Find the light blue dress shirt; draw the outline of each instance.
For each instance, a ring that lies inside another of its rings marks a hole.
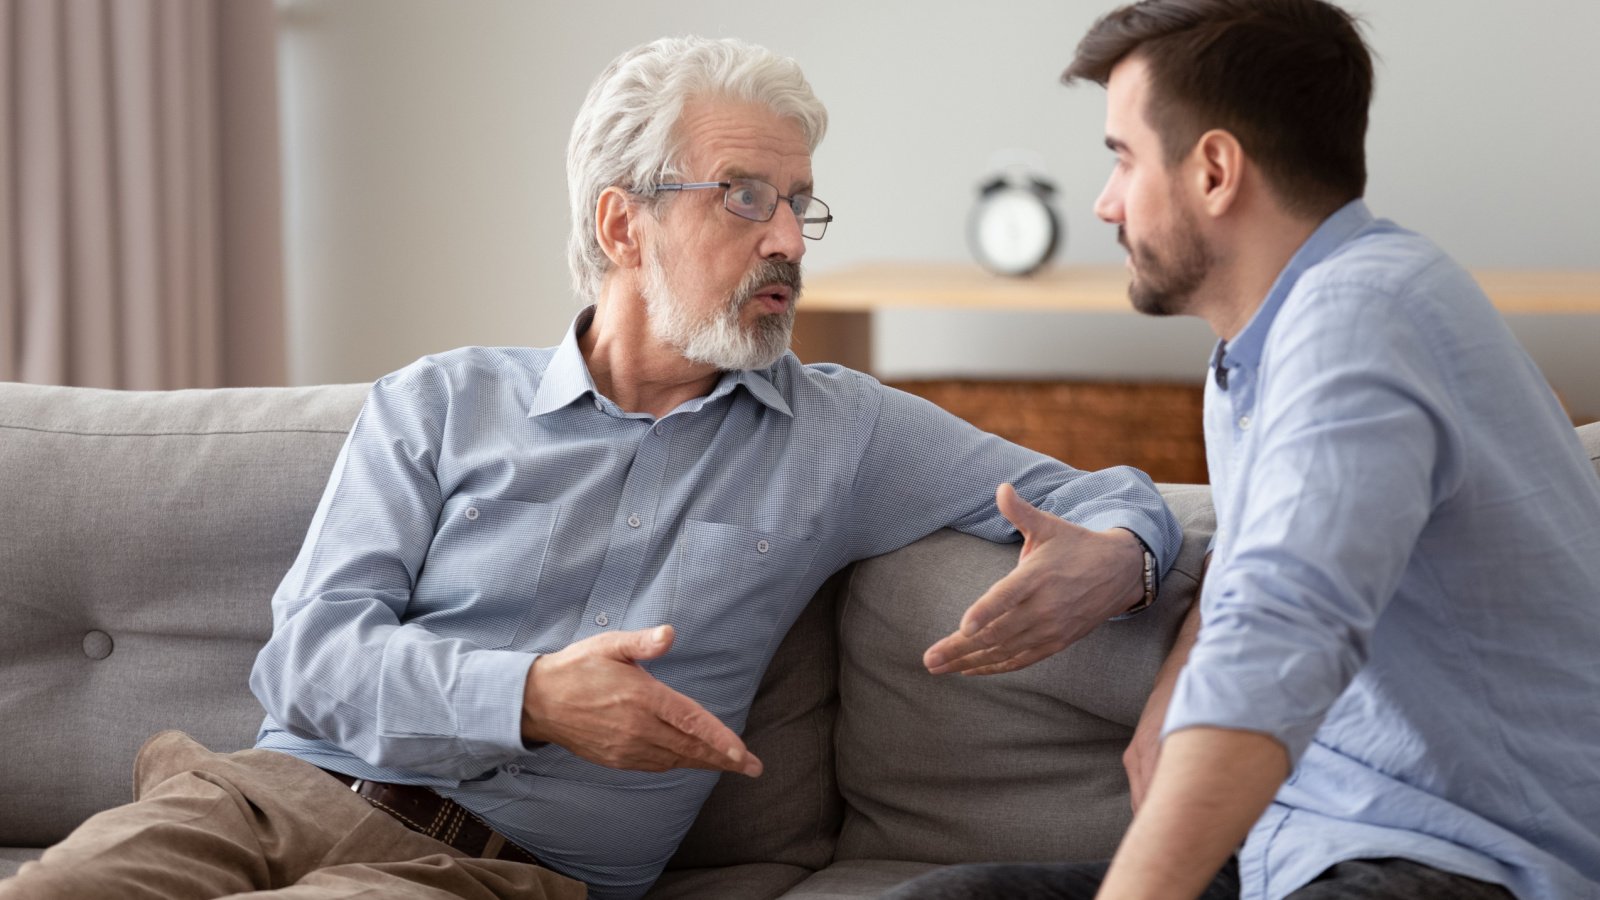
[[[1424,238],[1373,217],[1358,200],[1331,216],[1294,256],[1247,327],[1214,355],[1206,396],[1205,427],[1218,527],[1210,573],[1202,594],[1203,629],[1169,711],[1165,732],[1202,725],[1263,732],[1284,742],[1295,768],[1238,856],[1244,898],[1282,897],[1341,860],[1397,856],[1506,886],[1523,899],[1600,897],[1600,482],[1542,376],[1470,276]]]
[[[999,542],[1018,538],[993,502],[995,485],[1010,481],[1026,499],[1092,529],[1129,528],[1169,566],[1182,540],[1177,524],[1144,473],[1124,468],[1085,473],[982,432],[927,402],[835,365],[802,366],[791,353],[766,371],[726,373],[711,392],[659,419],[624,411],[596,391],[577,345],[587,312],[556,349],[466,349],[427,358],[376,383],[339,457],[300,554],[273,599],[274,634],[257,659],[250,685],[268,712],[257,745],[362,778],[432,786],[482,817],[555,869],[589,883],[594,898],[636,898],[653,882],[687,830],[718,775],[695,769],[646,774],[591,765],[555,745],[524,747],[519,728],[525,676],[535,657],[605,631],[675,625],[676,644],[645,668],[740,732],[764,670],[784,633],[825,578],[851,561],[885,553],[947,526]]]

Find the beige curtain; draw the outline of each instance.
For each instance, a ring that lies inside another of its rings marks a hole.
[[[281,384],[285,373],[280,185],[273,0],[0,0],[0,276],[0,380],[138,389]]]

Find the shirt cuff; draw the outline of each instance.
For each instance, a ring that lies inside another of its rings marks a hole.
[[[1096,514],[1077,523],[1082,527],[1096,531],[1104,531],[1119,527],[1131,532],[1140,539],[1156,558],[1157,568],[1156,574],[1158,586],[1161,578],[1176,560],[1182,539],[1180,534],[1177,542],[1169,546],[1170,542],[1164,539],[1162,526],[1136,511],[1125,509]]]
[[[530,669],[538,654],[497,650],[477,650],[466,654],[452,698],[461,741],[467,752],[489,768],[526,754],[521,732],[521,723],[526,681]]]

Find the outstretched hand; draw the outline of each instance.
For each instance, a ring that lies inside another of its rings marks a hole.
[[[1092,531],[1040,510],[1021,498],[1009,484],[1001,484],[995,494],[999,509],[1025,539],[1016,567],[981,596],[963,616],[958,630],[929,647],[923,662],[931,673],[993,674],[1018,670],[1064,649],[1110,617],[1130,608],[1143,594],[1143,550],[1137,538],[1127,530]]]
[[[763,766],[735,733],[700,705],[652,677],[636,662],[660,657],[671,647],[674,637],[673,627],[663,625],[650,630],[603,633],[574,643],[563,650],[539,657],[530,668],[524,695],[522,730],[524,740],[552,742],[583,758],[612,768],[657,771],[683,767],[739,772],[751,777],[760,776]]]

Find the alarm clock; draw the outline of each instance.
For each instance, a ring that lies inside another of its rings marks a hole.
[[[999,275],[1019,277],[1029,275],[1041,269],[1064,241],[1065,227],[1054,207],[1055,186],[1032,170],[1010,170],[985,181],[969,217],[967,235],[971,252],[983,267]]]

